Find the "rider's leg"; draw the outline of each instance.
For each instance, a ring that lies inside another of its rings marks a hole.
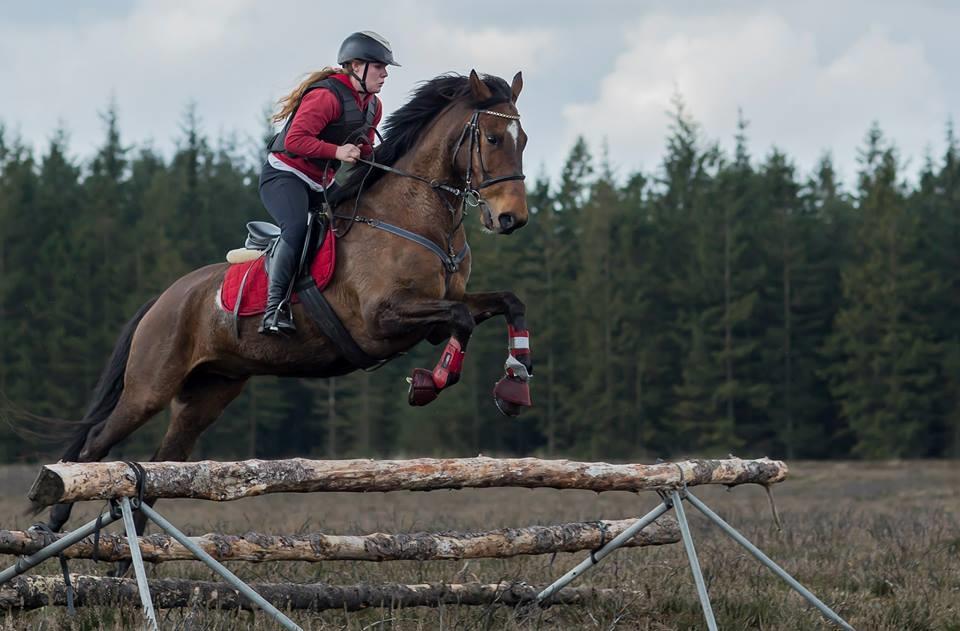
[[[281,232],[271,263],[267,301],[262,325],[259,329],[261,333],[291,333],[295,331],[289,304],[281,305],[287,296],[289,287],[295,280],[307,231],[307,220],[309,209],[309,186],[293,174],[277,170],[265,164],[260,181],[260,196],[267,210],[280,226]]]

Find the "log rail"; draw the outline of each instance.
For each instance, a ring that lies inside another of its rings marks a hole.
[[[210,533],[192,538],[202,549],[219,561],[297,561],[314,562],[334,560],[385,561],[402,560],[452,560],[484,558],[497,558],[589,550],[597,548],[626,530],[636,520],[628,519],[500,529],[483,532],[422,532],[403,534],[334,535],[319,533],[292,535],[270,535],[252,532],[241,535]],[[143,560],[152,563],[194,559],[192,553],[167,535],[155,534],[138,538]],[[37,552],[51,541],[50,535],[35,530],[21,531],[0,530],[0,554],[30,555]],[[680,541],[679,525],[673,517],[665,516],[638,533],[627,545],[633,547],[670,544]],[[96,557],[102,561],[130,560],[130,550],[125,535],[100,533]],[[66,549],[63,554],[68,558],[91,559],[94,553],[94,537],[89,537]],[[66,535],[56,534],[54,540]]]
[[[506,459],[479,457],[462,459],[364,460],[344,460],[322,461],[304,459],[141,463],[146,473],[144,496],[155,498],[186,498],[225,501],[271,493],[424,491],[446,489],[505,487],[579,489],[597,491],[661,491],[706,484],[738,485],[749,483],[768,485],[784,480],[788,471],[784,462],[767,459],[693,460],[645,465],[573,462],[568,460]],[[60,463],[44,466],[29,492],[29,498],[38,506],[86,500],[98,500],[137,495],[134,469],[124,462]]]

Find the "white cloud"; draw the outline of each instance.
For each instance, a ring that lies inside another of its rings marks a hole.
[[[854,26],[868,5],[843,6],[845,28],[812,20],[809,11],[779,12],[723,7],[719,16],[706,16],[702,7],[676,7],[676,15],[648,14],[642,4],[623,4],[603,18],[562,3],[545,16],[541,9],[523,5],[468,21],[470,3],[435,0],[375,2],[361,19],[312,0],[287,0],[276,4],[244,0],[137,0],[121,12],[90,8],[79,22],[53,6],[41,20],[0,19],[1,122],[21,130],[27,140],[41,146],[61,120],[71,132],[73,154],[88,158],[104,136],[98,113],[115,97],[125,143],[141,143],[150,138],[164,152],[172,148],[185,105],[195,101],[204,132],[212,136],[231,130],[258,136],[262,108],[291,88],[307,72],[333,62],[341,39],[352,30],[373,29],[391,40],[403,67],[393,69],[383,95],[388,114],[401,105],[414,84],[443,72],[477,70],[510,79],[517,70],[524,71],[525,89],[520,103],[524,128],[531,138],[524,160],[532,176],[544,164],[555,175],[578,132],[587,136],[595,150],[606,135],[615,166],[653,170],[662,155],[671,97],[678,90],[708,134],[730,145],[739,106],[744,109],[754,154],[762,154],[774,142],[807,167],[828,147],[852,176],[854,152],[874,118],[913,157],[943,136],[947,99],[955,111],[960,92],[948,79],[957,41],[947,25],[955,22],[955,12],[938,18],[912,10],[904,20],[880,9],[871,15],[890,30]]]
[[[13,86],[12,97],[5,97],[0,114],[0,121],[20,129],[25,139],[41,147],[60,120],[70,129],[72,151],[86,158],[104,134],[98,114],[115,98],[125,142],[139,143],[152,138],[160,149],[169,149],[178,133],[178,123],[187,104],[195,101],[203,127],[208,134],[237,130],[256,136],[261,132],[257,121],[264,107],[286,92],[306,73],[334,62],[341,39],[356,29],[374,29],[390,39],[403,68],[394,69],[383,96],[388,113],[400,106],[417,82],[447,71],[467,72],[472,68],[510,79],[517,70],[536,75],[543,60],[555,52],[557,41],[549,30],[536,27],[525,29],[511,25],[474,27],[430,17],[438,12],[399,3],[380,6],[363,19],[339,14],[320,2],[296,0],[276,6],[249,0],[173,0],[158,2],[140,1],[123,15],[105,14],[78,27],[66,21],[0,22],[0,58],[17,62],[0,64],[0,85]]]
[[[523,69],[525,73],[535,74],[542,68],[544,60],[557,53],[558,42],[554,33],[544,29],[521,29],[452,27],[448,24],[434,21],[426,21],[417,27],[417,37],[409,43],[407,54],[419,65],[444,65],[451,71],[465,72],[472,68],[480,72],[502,76],[509,80],[517,70]]]
[[[763,154],[775,143],[809,170],[824,149],[832,149],[838,163],[846,167],[846,175],[851,177],[855,152],[873,119],[902,147],[904,155],[917,156],[931,140],[940,138],[948,113],[941,85],[920,43],[896,41],[884,29],[872,28],[832,59],[824,59],[814,33],[793,26],[778,14],[762,13],[753,15],[698,17],[649,16],[626,31],[626,48],[615,60],[609,73],[602,78],[597,99],[569,105],[564,108],[565,134],[570,142],[578,133],[593,139],[608,137],[612,162],[628,168],[653,169],[662,156],[672,95],[679,92],[706,133],[728,147],[735,132],[738,107],[750,124],[747,133],[755,153]]]
[[[179,1],[161,3],[142,3],[126,15],[116,18],[105,16],[80,28],[54,23],[36,23],[28,26],[0,23],[0,58],[17,59],[16,63],[0,66],[0,82],[14,86],[14,105],[3,108],[21,128],[26,138],[38,143],[63,119],[83,154],[103,136],[98,115],[114,97],[119,105],[122,131],[140,141],[150,136],[165,139],[175,134],[180,114],[190,100],[218,100],[231,113],[233,85],[244,86],[243,64],[229,65],[229,59],[243,60],[242,50],[257,33],[244,11],[252,5],[252,0],[232,2],[219,1],[195,5]],[[245,104],[248,124],[264,99],[248,89],[239,92],[252,100]],[[228,126],[240,121],[229,115]]]

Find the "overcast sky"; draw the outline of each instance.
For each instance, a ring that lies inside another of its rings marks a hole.
[[[871,122],[877,120],[915,173],[928,151],[938,158],[943,150],[946,123],[960,111],[956,61],[960,56],[960,2],[755,2],[737,1],[671,2],[605,1],[548,2],[433,0],[341,3],[311,1],[197,0],[47,0],[43,2],[0,0],[0,122],[41,148],[60,122],[69,131],[73,156],[87,159],[104,134],[100,114],[114,98],[126,144],[151,144],[167,154],[173,149],[187,103],[195,103],[204,130],[214,138],[227,132],[259,137],[264,110],[308,72],[334,62],[340,41],[353,30],[376,30],[390,40],[403,67],[393,69],[382,94],[388,113],[403,103],[415,83],[447,71],[468,72],[472,68],[509,79],[521,69],[526,83],[518,104],[530,141],[524,159],[528,173],[556,175],[576,136],[584,135],[596,153],[607,141],[611,161],[619,173],[655,170],[662,156],[672,94],[680,93],[707,137],[731,146],[739,107],[745,112],[752,155],[760,159],[775,145],[789,154],[806,174],[827,149],[848,181],[856,171],[856,153]]]

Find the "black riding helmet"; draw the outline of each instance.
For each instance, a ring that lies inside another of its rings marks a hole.
[[[372,31],[364,31],[351,34],[342,42],[338,55],[338,63],[342,65],[354,60],[360,60],[368,62],[377,62],[389,65],[401,66],[393,59],[392,50],[388,41],[380,35]],[[361,92],[367,93],[366,82],[369,66],[365,64],[362,78],[351,70],[347,70],[359,83]]]
[[[377,62],[389,65],[401,66],[394,60],[391,47],[388,41],[380,35],[372,31],[364,31],[351,34],[344,40],[340,47],[337,60],[340,65],[356,59],[371,62]]]

